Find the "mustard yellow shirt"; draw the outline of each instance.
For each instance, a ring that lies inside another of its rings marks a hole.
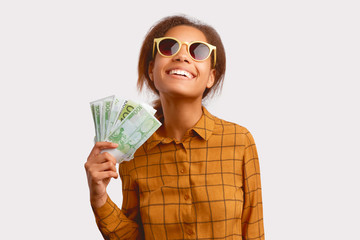
[[[264,239],[262,200],[259,164],[257,150],[252,136],[246,128],[220,119],[211,115],[203,106],[203,115],[196,125],[188,131],[181,142],[160,136],[158,131],[150,137],[146,143],[138,149],[133,160],[121,163],[118,168],[122,182],[123,202],[121,211],[108,197],[105,205],[94,210],[97,224],[105,239],[248,239],[257,240]]]

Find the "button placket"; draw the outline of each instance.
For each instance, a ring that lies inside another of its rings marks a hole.
[[[197,220],[194,218],[192,202],[191,190],[189,174],[189,155],[187,151],[186,144],[182,143],[176,145],[177,148],[176,157],[178,172],[179,184],[180,192],[179,190],[180,198],[180,216],[185,234],[186,238],[194,238],[194,230],[192,224],[190,224]]]

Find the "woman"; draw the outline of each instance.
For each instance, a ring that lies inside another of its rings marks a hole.
[[[123,202],[121,210],[112,202],[105,189],[111,178],[118,178],[115,166],[116,160],[108,153],[100,153],[102,149],[117,148],[116,144],[104,142],[96,143],[90,154],[85,166],[88,178],[91,205],[95,215],[97,224],[105,239],[241,239],[264,239],[261,190],[258,158],[255,144],[252,136],[246,128],[220,119],[210,114],[202,105],[203,98],[221,88],[225,72],[225,53],[220,37],[213,28],[181,16],[172,16],[161,20],[147,34],[141,50],[138,68],[139,75],[138,86],[140,90],[145,86],[158,95],[160,99],[156,102],[157,116],[163,124],[135,154],[134,160],[120,164],[119,171],[123,186]]]

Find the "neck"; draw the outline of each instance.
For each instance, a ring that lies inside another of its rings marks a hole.
[[[198,122],[202,115],[202,99],[196,99],[188,100],[190,99],[182,100],[184,99],[169,100],[163,97],[160,97],[164,116],[164,135],[170,138],[174,138],[179,141],[182,140],[187,130],[191,128]]]

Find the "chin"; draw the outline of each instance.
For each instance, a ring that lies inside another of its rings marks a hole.
[[[178,90],[174,91],[170,91],[163,95],[173,98],[180,99],[195,99],[202,98],[202,93],[200,94],[195,94],[194,92],[188,91],[183,91]]]

